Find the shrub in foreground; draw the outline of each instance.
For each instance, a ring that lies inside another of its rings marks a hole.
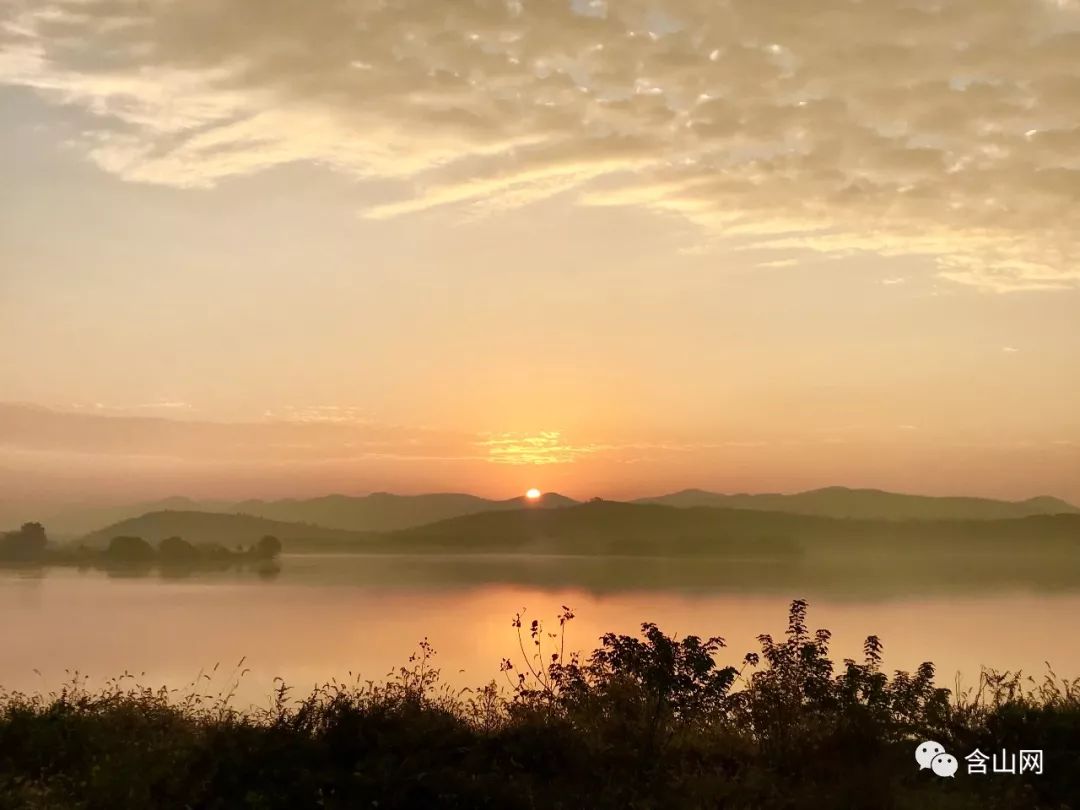
[[[738,669],[715,664],[724,639],[674,638],[645,623],[640,637],[606,634],[592,655],[564,657],[565,626],[574,616],[565,609],[556,634],[517,616],[520,657],[502,662],[507,685],[455,692],[440,683],[427,642],[390,683],[330,683],[295,701],[282,683],[269,710],[238,711],[228,694],[213,697],[134,687],[126,677],[95,693],[75,682],[62,692],[42,697],[0,693],[0,808],[740,808],[943,808],[1059,808],[1080,806],[1080,683],[1048,678],[1039,685],[1015,675],[985,674],[977,691],[956,695],[933,685],[934,667],[925,663],[914,673],[882,673],[882,643],[867,638],[862,661],[831,662],[828,631],[807,629],[805,602],[794,602],[784,639],[760,636],[761,652],[747,655]],[[1046,757],[1043,775],[939,777],[918,769],[913,756],[917,742],[933,738],[955,753],[1041,747]]]

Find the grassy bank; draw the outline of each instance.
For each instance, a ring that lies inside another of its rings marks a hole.
[[[269,709],[240,712],[228,698],[137,688],[122,680],[93,693],[78,684],[52,695],[0,694],[0,808],[846,808],[1056,808],[1080,806],[1080,682],[986,674],[977,690],[957,695],[935,686],[933,666],[886,676],[879,639],[867,638],[864,661],[831,661],[828,632],[808,629],[805,603],[795,602],[785,638],[760,637],[761,649],[736,669],[715,665],[722,639],[672,638],[647,624],[639,637],[606,635],[591,656],[563,658],[562,630],[573,615],[566,610],[553,634],[538,623],[515,619],[521,648],[502,665],[503,683],[457,693],[442,685],[427,644],[389,683],[330,684],[298,700],[283,684]],[[977,748],[983,752],[1041,748],[1045,753],[1044,773],[968,775],[963,756]],[[918,741],[935,739],[960,759],[960,774],[947,779],[919,769],[913,755]]]

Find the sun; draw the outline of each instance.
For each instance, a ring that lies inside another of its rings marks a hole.
[[[542,494],[540,490],[536,488],[529,488],[525,494],[526,498],[530,500],[539,500]]]

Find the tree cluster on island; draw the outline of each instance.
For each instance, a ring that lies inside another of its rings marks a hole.
[[[281,541],[273,535],[265,535],[249,546],[239,545],[232,549],[219,544],[193,544],[178,536],[166,537],[155,545],[138,536],[116,536],[103,548],[95,548],[84,545],[56,547],[50,544],[44,525],[32,521],[22,525],[18,530],[0,534],[0,564],[73,565],[81,567],[112,567],[123,566],[177,568],[222,568],[244,565],[272,565],[283,549]]]

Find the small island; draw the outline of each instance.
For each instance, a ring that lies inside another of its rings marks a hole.
[[[24,523],[18,530],[0,534],[0,565],[39,566],[67,566],[110,569],[124,568],[144,570],[154,568],[166,571],[220,570],[230,568],[253,568],[261,573],[274,572],[282,549],[281,541],[273,535],[265,535],[249,546],[238,545],[234,550],[219,544],[193,544],[178,536],[166,537],[155,545],[138,536],[115,536],[103,548],[84,545],[58,546],[50,544],[44,525],[36,522]]]

